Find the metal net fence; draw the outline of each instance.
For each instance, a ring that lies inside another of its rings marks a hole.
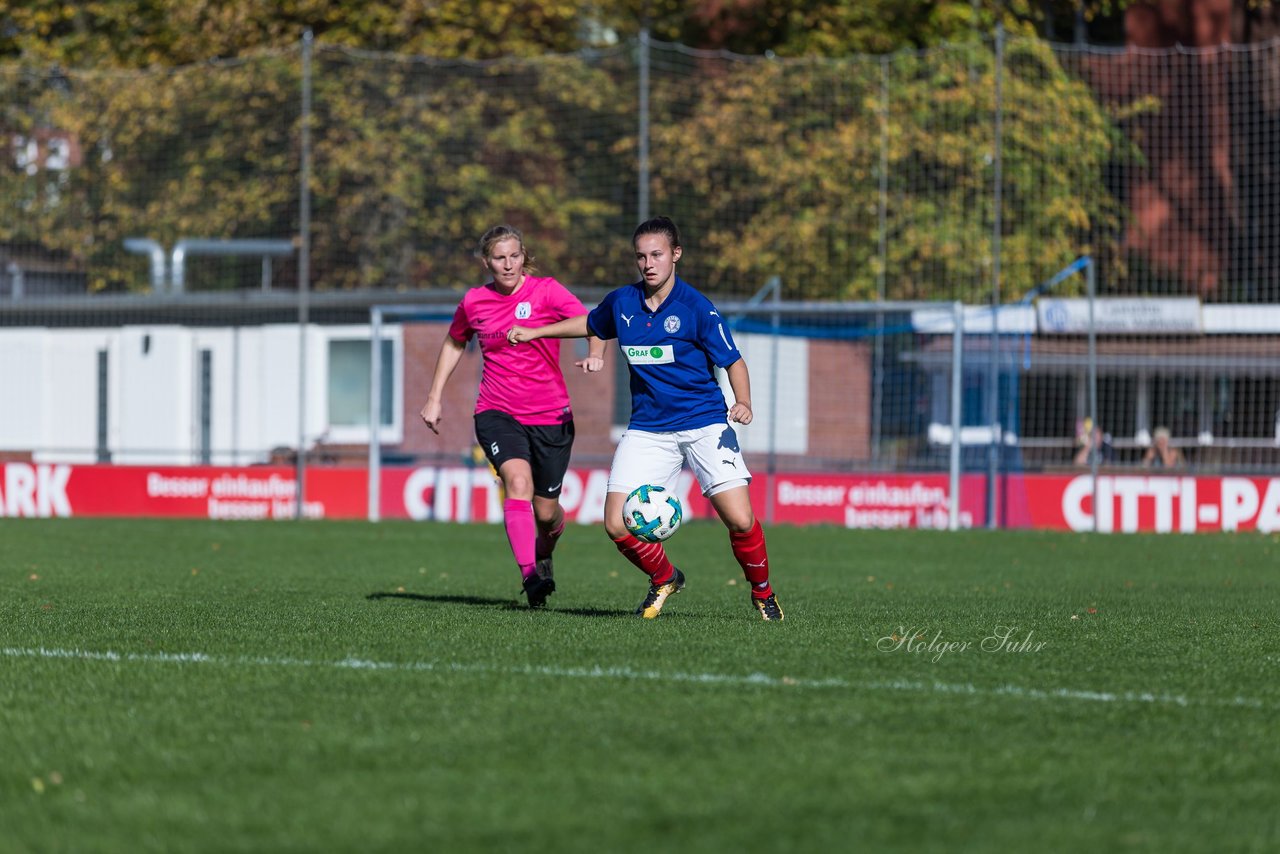
[[[523,228],[546,266],[576,288],[604,287],[628,279],[627,236],[638,218],[663,211],[683,225],[690,248],[686,275],[724,297],[749,297],[771,276],[781,276],[787,298],[1013,300],[1083,253],[1097,258],[1103,294],[1190,294],[1215,303],[1280,300],[1280,195],[1274,153],[1280,140],[1280,44],[1197,51],[1080,50],[1023,38],[995,38],[923,51],[839,59],[780,59],[702,52],[646,39],[606,51],[483,62],[445,61],[310,45],[235,61],[130,73],[0,67],[0,117],[11,154],[0,162],[6,295],[21,272],[25,294],[143,290],[170,285],[173,276],[125,239],[153,239],[167,256],[179,239],[298,239],[302,205],[308,206],[311,288],[461,288],[477,279],[469,254],[477,234],[497,220]],[[261,287],[261,258],[249,253],[187,260],[188,291]],[[296,288],[295,257],[277,260],[269,285]],[[301,149],[304,124],[313,140],[306,164]]]
[[[123,461],[158,450],[177,462],[260,459],[279,446],[351,448],[368,439],[370,416],[358,385],[370,305],[410,301],[449,310],[462,290],[484,279],[473,252],[477,235],[497,221],[521,227],[540,269],[590,299],[634,277],[629,233],[645,215],[671,214],[685,233],[681,274],[721,303],[744,303],[774,280],[788,320],[751,359],[757,376],[867,359],[867,382],[839,373],[806,388],[805,424],[849,410],[866,426],[816,450],[783,451],[792,429],[772,428],[780,465],[927,468],[940,463],[942,370],[950,345],[900,314],[841,311],[850,302],[907,300],[994,306],[1030,319],[993,339],[977,319],[964,384],[965,461],[980,468],[985,446],[1016,441],[1021,467],[1072,466],[1096,417],[1116,465],[1140,465],[1165,431],[1185,466],[1242,470],[1274,464],[1280,396],[1276,357],[1280,323],[1280,44],[1172,52],[1085,50],[1001,37],[879,57],[787,60],[703,52],[644,39],[599,52],[484,62],[445,61],[305,44],[232,62],[130,73],[0,67],[0,127],[9,147],[0,161],[0,394],[5,402],[0,450]],[[399,361],[387,447],[415,453],[415,375],[429,369],[435,350],[400,340],[384,358]],[[1085,351],[1082,278],[1054,276],[1084,255],[1095,265],[1100,305],[1096,360]],[[181,425],[158,437],[148,430],[162,397]],[[173,344],[158,373],[138,361]],[[1087,393],[1090,363],[1098,376],[1096,407]],[[259,410],[287,401],[285,416],[266,418]],[[96,339],[69,344],[70,329]]]

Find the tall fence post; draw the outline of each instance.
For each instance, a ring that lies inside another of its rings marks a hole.
[[[879,267],[877,271],[877,298],[882,303],[886,300],[887,292],[888,146],[888,99],[889,95],[888,76],[888,57],[882,57],[880,61],[880,77],[881,91],[879,125],[879,174],[877,224]],[[876,313],[876,333],[874,345],[871,414],[871,452],[873,464],[879,465],[881,448],[884,370],[884,313]]]
[[[298,291],[299,361],[298,406],[298,437],[296,463],[295,518],[303,518],[305,494],[306,458],[307,330],[309,315],[310,235],[311,123],[313,32],[309,28],[304,34],[302,42],[302,91],[300,153]]]
[[[775,509],[777,421],[780,411],[778,396],[779,385],[778,380],[780,336],[780,313],[778,309],[781,303],[781,278],[775,275],[768,280],[768,286],[772,287],[771,338],[773,349],[770,367],[770,400],[772,410],[769,423],[769,445],[766,487],[766,509],[765,514],[766,524],[773,524]]]
[[[639,64],[638,154],[637,222],[648,221],[650,202],[650,165],[649,161],[650,101],[649,97],[650,79],[650,32],[646,27],[641,29],[639,37]]]
[[[954,531],[959,528],[960,487],[961,479],[962,379],[962,356],[964,325],[963,320],[963,302],[955,301],[952,306],[953,320],[952,360],[950,407],[951,433],[949,468],[950,479],[949,514],[949,529]]]
[[[993,169],[992,277],[991,301],[992,313],[992,332],[989,350],[988,389],[988,422],[991,432],[991,441],[988,452],[987,507],[987,528],[998,528],[997,507],[997,480],[1000,475],[1001,435],[999,412],[999,316],[1001,283],[1002,183],[1003,70],[1005,43],[1005,34],[1002,24],[997,24],[995,42],[995,71]]]
[[[381,307],[375,306],[371,310],[370,329],[371,351],[369,408],[370,416],[370,434],[368,448],[368,496],[367,513],[368,521],[375,522],[380,521],[380,476],[381,460],[380,437],[381,413],[381,344],[383,313]]]
[[[1092,256],[1089,256],[1086,268],[1086,280],[1088,303],[1088,374],[1090,425],[1089,441],[1091,445],[1090,462],[1093,511],[1092,516],[1094,533],[1099,530],[1098,478],[1103,434],[1098,418],[1097,397],[1097,362],[1095,316],[1096,279],[1095,264]],[[1094,441],[1094,431],[1097,431],[1097,441]]]

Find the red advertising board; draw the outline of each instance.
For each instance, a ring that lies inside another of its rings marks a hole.
[[[1107,473],[1094,482],[1089,475],[1010,475],[1000,479],[997,505],[1002,527],[1114,532],[1280,531],[1280,478],[1163,476]],[[99,516],[240,519],[290,519],[295,517],[295,471],[287,467],[133,466],[19,463],[0,464],[0,517]],[[779,524],[824,524],[855,528],[946,528],[949,520],[949,479],[943,474],[902,475],[782,473],[752,481],[752,498],[757,514]],[[380,517],[387,519],[501,522],[503,506],[498,485],[486,467],[389,467],[380,472]],[[364,519],[368,513],[366,469],[354,467],[308,467],[303,515],[309,518]],[[569,519],[585,525],[600,522],[609,473],[602,469],[570,469],[560,497]],[[985,477],[967,474],[960,480],[960,526],[983,526],[986,520]],[[689,519],[713,516],[709,502],[698,494],[692,478],[684,472],[675,488]],[[1099,513],[1094,515],[1095,490]]]
[[[296,479],[292,467],[132,466],[7,463],[0,479],[0,516],[90,516],[241,519],[286,519],[295,517]],[[303,514],[315,518],[364,518],[367,511],[367,477],[364,468],[313,467],[306,470],[307,495]]]
[[[1101,474],[1096,485],[1097,507],[1096,530],[1104,532],[1193,532],[1255,530],[1265,533],[1280,531],[1280,478],[1244,477],[1192,477]],[[1026,508],[1025,518],[1009,521],[1024,527],[1083,531],[1094,530],[1095,485],[1089,475],[1073,476],[1022,476],[1020,505]]]

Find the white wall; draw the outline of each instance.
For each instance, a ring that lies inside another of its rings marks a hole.
[[[44,331],[6,330],[0,337],[0,382],[3,395],[0,399],[0,449],[11,450],[29,448],[42,439],[40,428],[43,421],[44,394],[46,369],[45,336]]]
[[[256,332],[256,338],[244,342],[248,345],[242,352],[240,376],[241,404],[245,409],[242,419],[246,447],[256,447],[267,451],[276,446],[296,447],[299,428],[299,403],[300,349],[299,332],[296,325],[268,325],[248,332]],[[310,445],[325,432],[323,401],[326,390],[324,379],[325,363],[323,357],[326,335],[317,327],[309,327],[306,333],[308,379],[305,434]]]
[[[18,447],[37,448],[43,445],[59,451],[59,461],[85,463],[96,461],[98,389],[98,352],[107,350],[110,365],[111,335],[103,330],[52,330],[44,337],[43,401],[38,422],[39,433],[31,437],[32,441]]]
[[[0,450],[31,452],[39,462],[95,462],[98,422],[98,352],[108,351],[107,443],[113,462],[182,465],[201,462],[200,352],[211,351],[211,464],[249,464],[266,460],[272,448],[297,446],[299,427],[300,336],[296,324],[236,328],[190,328],[174,326],[132,326],[108,329],[0,329]],[[305,333],[307,368],[305,441],[309,447],[331,435],[328,419],[328,343],[331,338],[358,338],[370,334],[367,324],[336,327],[309,326]],[[398,328],[386,329],[400,353]],[[347,429],[343,437],[361,441]],[[397,440],[384,432],[384,441]]]
[[[110,357],[111,381],[109,392],[109,445],[113,450],[112,461],[123,464],[156,463],[186,464],[194,462],[195,366],[192,332],[182,327],[124,327],[116,334],[115,347]]]
[[[771,442],[773,452],[802,454],[807,452],[808,424],[808,338],[741,333],[734,335],[734,341],[746,362],[750,378],[753,419],[750,425],[734,425],[743,451],[756,454],[769,453]],[[732,404],[734,397],[724,372],[717,372],[727,401]]]
[[[110,334],[96,330],[17,330],[0,330],[0,450],[25,452],[37,449],[48,449],[67,462],[93,462],[97,437],[97,353],[109,347]]]

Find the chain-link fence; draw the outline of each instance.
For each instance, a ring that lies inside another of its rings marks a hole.
[[[1274,154],[1280,144],[1280,45],[1163,52],[1089,50],[1000,38],[879,57],[787,60],[703,52],[645,39],[611,50],[541,58],[467,62],[370,53],[320,45],[177,69],[121,73],[0,67],[0,121],[11,151],[0,163],[4,295],[164,289],[178,279],[186,290],[297,287],[297,257],[277,257],[265,276],[260,252],[186,258],[182,272],[168,264],[178,240],[298,238],[304,165],[309,181],[311,288],[458,288],[478,276],[469,254],[476,235],[498,220],[522,227],[546,267],[575,288],[605,287],[629,277],[626,237],[637,219],[665,211],[684,226],[689,247],[685,275],[724,298],[750,296],[769,276],[781,276],[787,298],[1013,300],[1083,253],[1097,258],[1103,294],[1192,294],[1216,302],[1280,301],[1280,182]],[[302,163],[303,78],[311,84],[311,155]],[[153,265],[150,248],[125,245],[130,238],[154,241],[166,263]]]
[[[1187,466],[1254,469],[1274,462],[1280,394],[1274,362],[1280,305],[1280,43],[1200,51],[1089,50],[997,35],[987,40],[878,57],[787,60],[696,51],[643,38],[613,49],[539,58],[468,62],[369,53],[318,44],[178,69],[126,73],[0,67],[0,121],[10,156],[0,158],[1,450],[86,460],[244,463],[300,446],[355,460],[369,435],[369,406],[361,406],[370,305],[411,301],[443,315],[483,273],[472,252],[477,235],[496,221],[521,227],[540,267],[589,299],[633,277],[628,236],[644,215],[670,213],[685,232],[681,274],[720,302],[742,302],[776,278],[781,299],[807,318],[751,359],[756,374],[868,359],[867,383],[839,374],[809,387],[806,424],[851,407],[866,429],[778,459],[789,466],[907,468],[937,465],[944,350],[900,315],[845,315],[828,302],[928,300],[1025,309],[1033,319],[1025,341],[1008,332],[985,363],[975,339],[965,381],[965,426],[982,427],[965,459],[975,468],[995,433],[1019,437],[1019,466],[1071,466],[1091,427],[1077,277],[1052,278],[1081,255],[1094,259],[1100,298],[1142,298],[1104,308],[1098,346],[1097,414],[1115,464],[1142,464],[1162,427]],[[435,350],[398,337],[388,352],[392,421],[380,435],[393,452],[413,453],[417,386],[404,379],[431,366]]]

